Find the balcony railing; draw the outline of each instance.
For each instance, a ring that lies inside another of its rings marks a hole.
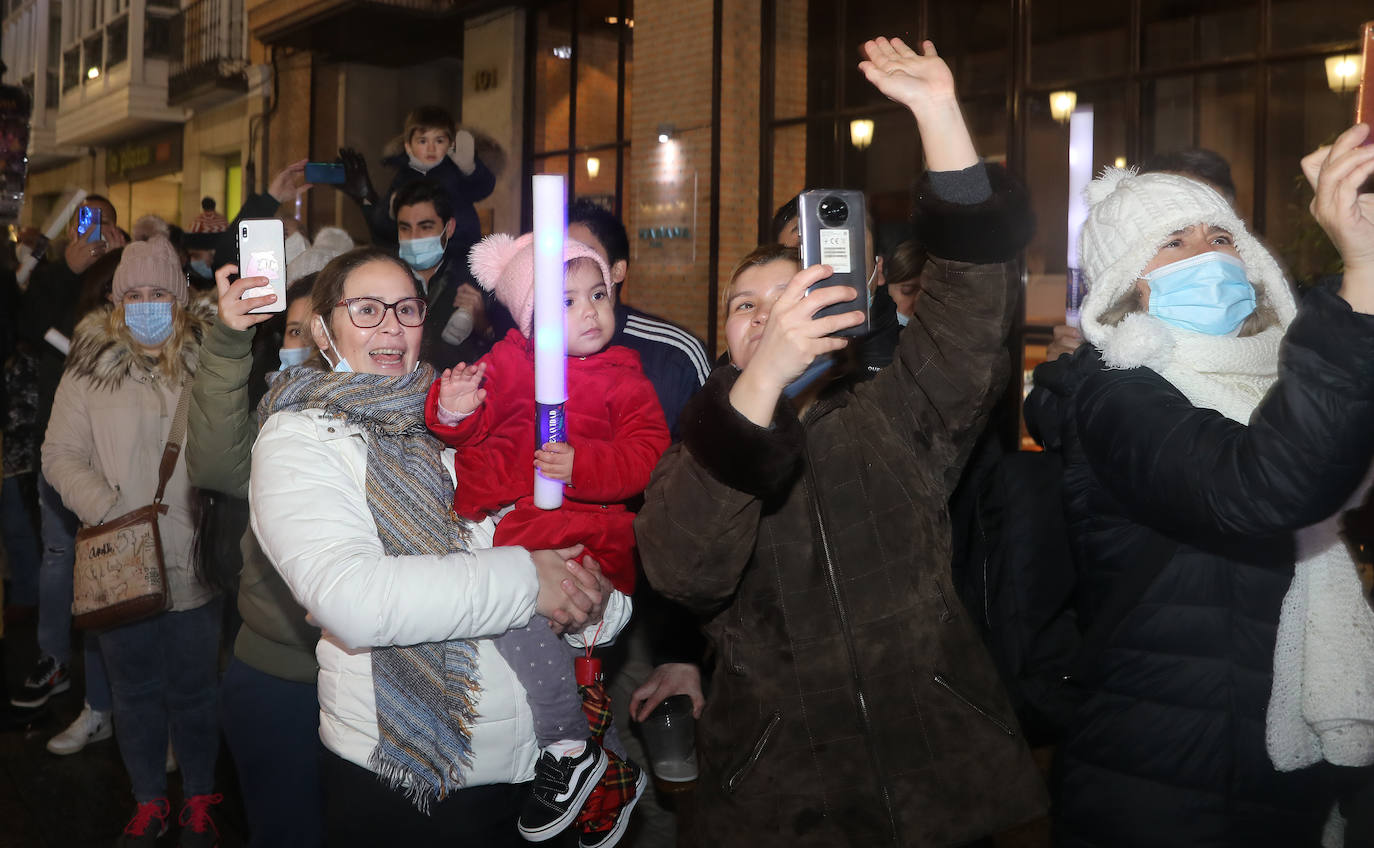
[[[206,88],[246,90],[243,0],[197,0],[171,20],[171,64],[169,82],[169,102],[176,103]]]

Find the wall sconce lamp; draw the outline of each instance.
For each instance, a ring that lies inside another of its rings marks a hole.
[[[1357,54],[1349,54],[1328,57],[1324,60],[1328,86],[1332,91],[1339,94],[1353,91],[1358,88],[1362,69],[1361,55]]]
[[[860,150],[868,149],[872,141],[874,130],[874,122],[869,119],[856,119],[851,121],[849,126],[851,141],[854,147]]]
[[[100,75],[100,69],[96,66],[91,66],[87,71],[86,75],[88,80],[96,80]]]
[[[674,125],[665,123],[658,126],[657,139],[660,144],[666,143],[674,137],[675,133],[675,129]]]
[[[588,157],[586,161],[586,169],[589,179],[595,179],[598,177],[601,163],[598,157]]]
[[[1075,91],[1058,91],[1050,94],[1050,107],[1053,118],[1061,123],[1067,123],[1077,104],[1077,96]]]

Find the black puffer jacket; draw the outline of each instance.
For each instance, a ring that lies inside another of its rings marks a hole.
[[[1036,390],[1026,408],[1028,424],[1063,438],[1067,516],[1080,574],[1080,610],[1088,625],[1126,569],[1149,567],[1148,557],[1168,558],[1157,578],[1115,630],[1086,681],[1091,693],[1060,750],[1056,784],[1056,843],[1066,846],[1284,846],[1315,846],[1332,800],[1332,787],[1318,770],[1278,774],[1267,759],[1264,736],[1277,622],[1294,564],[1293,530],[1322,520],[1341,507],[1369,467],[1374,449],[1374,317],[1354,313],[1342,299],[1320,290],[1306,298],[1281,347],[1279,378],[1246,426],[1194,406],[1158,373],[1146,368],[1108,370],[1092,346],[1036,369]]]
[[[709,617],[705,631],[720,656],[697,736],[702,765],[697,791],[698,843],[726,848],[959,844],[1040,813],[1044,790],[974,626],[958,603],[949,574],[950,534],[946,503],[1006,368],[1002,342],[1015,304],[1016,276],[1003,261],[1018,251],[1028,230],[1023,193],[994,178],[998,191],[984,207],[944,206],[934,212],[925,290],[892,364],[868,381],[821,397],[800,418],[788,402],[780,402],[771,428],[758,427],[734,410],[727,397],[738,373],[730,366],[719,367],[682,413],[683,442],[669,449],[656,469],[635,527],[645,572],[655,589]],[[924,211],[943,206],[926,192],[919,200]]]

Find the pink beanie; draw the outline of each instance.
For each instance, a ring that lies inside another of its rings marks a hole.
[[[134,241],[124,247],[112,281],[112,298],[117,303],[121,301],[124,294],[130,289],[142,286],[155,286],[167,290],[184,307],[188,301],[188,288],[186,276],[181,267],[179,257],[175,249],[165,237],[155,236],[145,241]]]
[[[508,309],[526,338],[532,337],[534,300],[534,260],[533,233],[527,233],[517,238],[504,234],[495,234],[485,237],[470,250],[469,263],[473,276],[483,289],[493,292],[499,301]],[[595,261],[607,286],[612,286],[609,268],[603,258],[592,248],[580,242],[564,238],[564,263],[583,257]]]

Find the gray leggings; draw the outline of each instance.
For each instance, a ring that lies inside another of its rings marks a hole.
[[[523,628],[510,630],[492,641],[526,691],[528,705],[532,713],[537,744],[542,748],[561,740],[581,740],[589,738],[590,732],[575,678],[573,660],[582,653],[582,649],[575,648],[553,633],[546,618],[537,615]],[[607,733],[605,746],[624,758],[624,751],[613,723]]]

